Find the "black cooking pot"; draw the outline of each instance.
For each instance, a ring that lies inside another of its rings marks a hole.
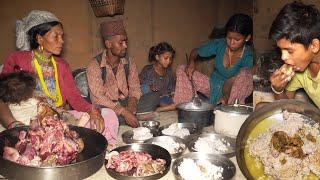
[[[192,102],[187,102],[189,103],[184,103],[180,104],[177,106],[178,118],[178,122],[183,123],[187,122],[190,123],[195,123],[199,129],[203,129],[201,128],[212,125],[214,122],[214,115],[213,110],[214,112],[214,106],[211,104],[204,102],[201,103],[201,106],[197,106]]]

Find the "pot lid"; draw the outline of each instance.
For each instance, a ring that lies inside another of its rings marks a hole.
[[[235,104],[233,105],[222,105],[217,107],[216,109],[221,111],[226,112],[241,114],[249,114],[253,112],[253,107],[245,105]]]
[[[214,106],[213,105],[206,102],[202,101],[200,106],[195,105],[193,102],[182,103],[177,106],[177,108],[184,110],[195,111],[204,111],[213,110]]]

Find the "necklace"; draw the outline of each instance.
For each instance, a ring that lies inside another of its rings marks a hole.
[[[52,60],[49,58],[44,57],[46,56],[41,55],[36,51],[34,51],[34,55],[37,60],[41,61],[46,64],[47,64]]]
[[[231,51],[229,47],[228,46],[228,51],[229,63],[229,67],[231,67],[232,63],[232,55],[230,55],[231,53]],[[240,57],[241,58],[242,58],[245,48],[245,46],[243,46],[242,51]]]
[[[48,89],[43,76],[41,66],[40,66],[38,61],[35,55],[33,58],[33,62],[37,73],[40,81],[41,86],[43,90],[47,97],[48,97],[54,101],[56,106],[56,107],[60,107],[63,103],[61,94],[58,79],[58,75],[56,63],[52,55],[50,59],[50,60],[52,63],[54,68],[55,84],[55,93],[51,94]]]

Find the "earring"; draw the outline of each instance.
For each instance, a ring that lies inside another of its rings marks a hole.
[[[44,50],[44,47],[41,45],[40,44],[38,49],[40,53],[41,51],[41,54]]]

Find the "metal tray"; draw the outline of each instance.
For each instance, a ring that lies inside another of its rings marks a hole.
[[[196,141],[199,139],[197,138],[214,137],[216,139],[220,139],[220,140],[224,139],[226,141],[231,145],[226,149],[228,149],[227,151],[219,153],[211,153],[213,154],[217,154],[222,155],[229,158],[235,156],[236,146],[236,139],[226,136],[218,134],[212,133],[204,133],[206,134],[201,134],[197,136],[194,136],[190,141],[188,145],[188,148],[190,152],[195,152],[206,153],[208,152],[196,151],[195,146],[194,148]],[[209,154],[211,154],[210,152]]]
[[[289,112],[293,112],[301,114],[305,116],[311,124],[316,123],[320,123],[320,110],[313,105],[296,100],[279,100],[272,103],[267,104],[262,108],[260,108],[252,113],[246,120],[241,127],[238,135],[236,141],[236,156],[238,165],[244,176],[248,179],[254,179],[249,170],[247,166],[245,161],[245,157],[244,153],[250,133],[254,130],[257,125],[271,117],[276,120],[272,124],[282,121],[282,117],[281,115],[282,111],[286,110]]]
[[[77,156],[76,162],[68,165],[51,167],[34,167],[22,165],[16,163],[3,158],[3,149],[5,145],[5,141],[8,141],[13,144],[17,143],[19,132],[22,130],[27,130],[29,126],[24,126],[6,130],[0,133],[0,174],[5,177],[9,179],[19,179],[23,180],[27,179],[38,180],[54,180],[58,179],[60,180],[83,179],[93,174],[99,170],[102,166],[104,162],[105,150],[107,146],[107,142],[104,136],[97,132],[93,130],[81,127],[71,126],[70,127],[71,130],[75,130],[84,141],[84,148],[82,152]]]
[[[134,151],[139,152],[144,152],[149,153],[152,157],[154,159],[160,158],[165,160],[166,161],[165,170],[163,173],[155,174],[150,176],[136,177],[131,176],[123,175],[111,169],[106,169],[106,170],[110,176],[116,179],[127,180],[155,180],[159,179],[167,174],[170,169],[171,162],[171,158],[169,152],[163,148],[159,146],[152,144],[128,144],[130,145],[125,145],[114,149],[111,151],[116,151],[120,152],[125,151],[131,149]],[[105,163],[107,164],[107,159]]]
[[[197,162],[198,160],[203,159],[207,160],[213,164],[217,166],[219,166],[223,168],[222,179],[224,180],[233,178],[236,172],[236,168],[233,162],[227,158],[223,156],[220,155],[208,154],[196,152],[194,152],[182,156],[174,161],[173,165],[172,166],[172,170],[176,180],[183,180],[178,171],[178,168],[179,166],[182,162],[184,158],[188,158],[192,159]]]
[[[178,137],[170,136],[157,136],[159,137],[155,137],[145,141],[144,143],[147,143],[152,144],[154,142],[165,142],[169,140],[167,139],[171,139],[176,142],[180,144],[180,147],[177,153],[171,154],[170,154],[173,159],[180,157],[185,151],[187,148],[186,144],[184,140]]]
[[[200,134],[202,130],[201,130],[197,127],[195,123],[177,123],[179,128],[187,128],[189,130],[190,134],[189,136],[186,136],[181,139],[184,139],[185,141],[189,141],[189,139],[193,137],[195,135]],[[163,130],[169,127],[172,124],[166,124],[168,125],[161,126],[159,129],[159,135],[165,135],[167,134],[163,134],[162,131]]]

